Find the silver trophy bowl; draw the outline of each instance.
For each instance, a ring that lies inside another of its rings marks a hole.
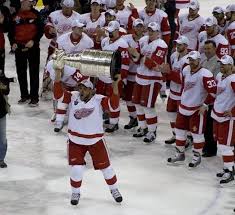
[[[79,69],[82,75],[86,76],[95,77],[110,77],[113,81],[115,76],[115,75],[120,73],[121,67],[121,53],[118,51],[104,51],[87,49],[82,51],[82,52],[75,54],[65,54],[64,50],[59,50],[57,49],[54,54],[53,57],[54,65],[59,62],[59,63],[63,65],[67,65]]]

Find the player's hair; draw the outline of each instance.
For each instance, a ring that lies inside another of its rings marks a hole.
[[[216,48],[216,43],[212,40],[207,40],[206,42],[205,40],[205,45],[207,44],[211,44],[215,47],[213,48]]]

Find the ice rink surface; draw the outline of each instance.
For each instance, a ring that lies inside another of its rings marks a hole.
[[[89,155],[87,169],[85,173],[81,193],[82,197],[78,207],[72,207],[69,202],[70,198],[69,171],[66,158],[66,127],[61,134],[55,134],[50,119],[52,112],[52,102],[41,101],[39,107],[31,108],[26,105],[21,106],[17,104],[19,97],[19,88],[18,83],[11,84],[10,102],[12,106],[12,113],[7,120],[8,150],[7,159],[8,169],[0,169],[0,215],[131,215],[230,215],[235,205],[235,187],[225,188],[219,188],[215,173],[222,168],[220,157],[204,159],[200,167],[191,171],[187,167],[188,160],[192,158],[191,150],[188,151],[187,161],[184,166],[175,167],[166,165],[166,158],[174,152],[174,146],[168,147],[164,146],[164,140],[171,136],[168,119],[165,110],[166,102],[158,101],[156,107],[159,114],[158,136],[155,144],[149,145],[143,145],[141,140],[132,138],[132,132],[123,131],[123,126],[128,120],[126,106],[122,106],[119,132],[106,137],[113,166],[118,176],[119,186],[124,199],[122,205],[117,205],[112,198],[100,172],[92,169]],[[211,13],[213,6],[225,6],[235,1],[207,0],[201,0],[201,15],[207,16]],[[15,76],[14,56],[6,54],[6,72],[8,77]],[[41,74],[42,74],[47,52],[48,42],[44,37],[41,42]],[[134,4],[139,7],[143,6],[143,1],[134,0]],[[7,45],[5,53],[9,53],[9,45]]]

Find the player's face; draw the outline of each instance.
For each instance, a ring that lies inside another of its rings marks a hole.
[[[73,8],[64,6],[63,4],[62,6],[62,11],[65,16],[70,16],[72,13]]]
[[[81,27],[73,27],[72,29],[74,34],[77,36],[81,36],[83,31],[83,28]]]
[[[91,11],[94,13],[100,13],[100,5],[97,3],[95,2],[91,4]]]
[[[26,9],[31,9],[32,5],[32,4],[33,3],[28,0],[23,0],[25,1],[21,2],[21,8]]]
[[[79,85],[78,86],[78,90],[80,94],[80,97],[81,101],[87,102],[85,101],[87,101],[91,98],[93,91],[92,89],[85,86],[81,84]]]
[[[216,49],[210,42],[209,44],[205,44],[204,47],[204,52],[207,58],[213,57],[216,53]]]
[[[213,15],[217,20],[222,20],[224,17],[224,13],[220,13],[214,12]]]
[[[109,38],[118,38],[119,36],[119,30],[114,30],[113,32],[109,32]]]
[[[227,21],[229,21],[231,19],[232,13],[230,12],[226,12],[225,15]]]
[[[189,63],[191,70],[197,69],[200,64],[200,60],[198,59],[189,58]]]
[[[105,19],[106,23],[110,23],[108,22],[112,21],[116,20],[116,17],[111,15],[108,13],[105,15]]]
[[[214,26],[207,26],[206,24],[206,28],[205,26],[207,34],[210,35],[214,33]]]
[[[150,39],[156,39],[159,33],[158,31],[154,31],[150,28],[148,28],[148,34]]]
[[[222,74],[228,74],[228,72],[232,71],[232,68],[233,66],[229,64],[224,64],[220,63],[220,70]]]
[[[199,9],[192,10],[194,9],[190,8],[189,9],[189,15],[194,16],[196,16],[198,13]]]
[[[182,53],[183,52],[187,49],[187,45],[178,43],[176,43],[176,46],[177,52]]]
[[[134,27],[134,30],[137,35],[142,35],[143,34],[145,29],[143,25],[142,24],[138,24],[138,25]]]

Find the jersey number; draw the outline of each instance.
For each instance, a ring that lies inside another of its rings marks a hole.
[[[208,83],[207,84],[208,88],[216,87],[216,83],[215,80],[210,80],[206,82]]]
[[[129,56],[128,51],[122,51],[121,54],[122,58],[129,58]]]
[[[228,51],[229,53],[228,48],[221,48],[220,51],[220,55],[225,56],[223,55],[228,55]]]
[[[156,54],[157,57],[164,58],[165,53],[166,52],[162,50],[158,50]]]
[[[72,76],[75,81],[79,82],[80,80],[83,76],[77,71],[72,75]]]

